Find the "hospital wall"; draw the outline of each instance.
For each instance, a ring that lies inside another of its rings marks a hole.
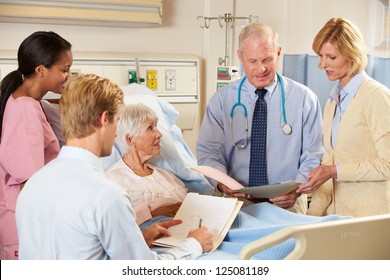
[[[257,16],[259,21],[263,21],[269,24],[279,32],[282,49],[282,53],[291,54],[311,53],[311,43],[316,33],[329,18],[342,16],[351,19],[362,31],[363,35],[367,35],[367,11],[370,0],[223,0],[163,0],[162,25],[158,27],[144,28],[102,27],[66,25],[54,25],[0,22],[0,52],[4,50],[16,50],[23,39],[36,30],[48,30],[55,31],[72,43],[74,52],[92,51],[97,52],[137,52],[159,54],[191,54],[200,58],[200,97],[194,129],[182,131],[184,138],[194,153],[197,136],[207,101],[216,90],[216,70],[219,58],[225,56],[225,29],[220,27],[217,21],[211,21],[208,29],[199,27],[197,16],[212,17],[228,14],[239,17]],[[231,59],[231,65],[239,65],[236,54],[238,32],[245,21],[237,21],[235,27],[229,30],[231,37],[229,43],[230,49],[228,54]]]

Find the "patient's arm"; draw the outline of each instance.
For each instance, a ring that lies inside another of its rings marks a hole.
[[[165,216],[170,217],[174,217],[176,213],[180,207],[181,203],[178,203],[174,204],[164,205],[157,208],[152,211],[151,210],[152,217]]]

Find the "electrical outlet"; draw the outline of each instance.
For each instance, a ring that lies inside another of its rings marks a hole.
[[[176,88],[176,75],[175,70],[167,70],[166,69],[165,74],[166,90],[175,90]]]
[[[156,90],[157,88],[157,71],[155,70],[151,70],[147,71],[147,87],[150,89]]]

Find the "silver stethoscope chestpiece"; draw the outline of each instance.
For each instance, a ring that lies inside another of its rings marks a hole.
[[[285,123],[282,127],[282,130],[285,135],[290,135],[292,132],[292,128],[289,124]]]

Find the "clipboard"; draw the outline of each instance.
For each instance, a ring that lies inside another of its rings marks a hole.
[[[293,181],[282,182],[284,183],[275,184],[271,184],[263,186],[244,187],[244,188],[238,190],[238,192],[249,194],[256,198],[271,198],[287,194],[294,190],[295,189],[297,189],[300,184],[300,183]]]
[[[249,194],[257,198],[270,198],[287,194],[297,188],[301,184],[294,181],[288,181],[276,184],[271,184],[263,186],[245,187],[238,182],[234,179],[226,174],[215,168],[207,166],[195,166],[190,168],[191,169],[200,173],[210,178],[222,183],[231,189],[239,192]]]

